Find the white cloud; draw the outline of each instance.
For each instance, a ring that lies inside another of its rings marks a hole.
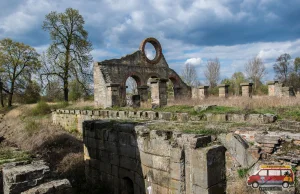
[[[201,58],[190,58],[186,60],[185,63],[186,64],[190,64],[195,66],[199,66],[200,65],[202,61]]]

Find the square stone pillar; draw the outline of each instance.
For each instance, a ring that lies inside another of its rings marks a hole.
[[[245,82],[247,83],[241,83],[240,85],[242,88],[242,96],[244,97],[248,97],[252,98],[252,91],[253,91],[252,89],[253,83],[249,83]]]
[[[200,86],[199,89],[199,97],[200,99],[204,99],[208,97],[208,90],[209,86]]]
[[[120,92],[119,90],[120,84],[114,83],[109,83],[111,84],[106,84],[107,91],[106,102],[104,108],[108,107],[119,106],[120,106]]]
[[[229,85],[224,84],[220,84],[219,86],[218,84],[219,90],[219,97],[226,98],[228,97],[228,89]]]
[[[269,81],[267,82],[268,88],[268,96],[276,96],[276,92],[277,93],[275,88],[275,84],[278,84],[278,81]]]
[[[139,87],[138,88],[138,93],[140,96],[140,103],[141,107],[147,107],[148,99],[148,88],[150,87],[146,86],[141,86]]]
[[[162,79],[154,78],[150,80],[151,86],[151,102],[152,106],[159,106],[159,107],[167,105],[167,86],[166,82],[169,80],[165,79]]]

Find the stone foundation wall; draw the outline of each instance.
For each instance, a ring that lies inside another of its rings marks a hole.
[[[224,193],[226,187],[225,182],[225,148],[220,145],[209,145],[211,138],[210,136],[191,134],[184,134],[180,132],[151,130],[144,124],[121,123],[106,121],[84,121],[83,126],[84,153],[86,168],[86,175],[87,179],[96,184],[102,184],[107,185],[108,189],[116,193],[122,191],[133,192],[136,194],[145,193],[158,194],[172,193],[189,194],[205,194]]]
[[[58,124],[62,126],[66,129],[71,131],[76,130],[82,134],[82,125],[83,121],[90,120],[104,119],[108,119],[135,120],[157,120],[176,121],[180,122],[197,121],[227,122],[239,122],[262,123],[272,123],[276,121],[277,117],[271,114],[217,114],[207,113],[203,115],[190,115],[187,113],[156,112],[154,111],[126,111],[104,110],[64,110],[60,109],[52,112],[52,119],[53,123]]]

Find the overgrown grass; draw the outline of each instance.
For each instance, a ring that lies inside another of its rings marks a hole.
[[[39,130],[39,126],[38,123],[32,120],[28,120],[30,121],[26,121],[25,128],[25,129],[29,136],[31,136],[36,132]]]
[[[27,152],[15,150],[12,148],[0,148],[0,165],[5,163],[12,162],[27,160],[31,161],[31,155]]]
[[[50,107],[52,109],[60,109],[68,107],[70,104],[69,103],[65,101],[60,101],[62,102],[58,102],[54,104],[51,104]]]
[[[156,130],[175,131],[180,131],[184,133],[198,134],[209,135],[215,135],[229,132],[232,128],[232,127],[231,123],[224,123],[216,124],[218,123],[213,124],[205,122],[191,122],[187,123],[171,122],[155,122],[151,123],[147,123],[147,127],[148,126],[150,130]]]

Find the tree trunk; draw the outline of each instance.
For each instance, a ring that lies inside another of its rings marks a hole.
[[[12,101],[13,93],[9,93],[8,96],[8,107],[11,107],[12,105]]]
[[[68,80],[65,80],[64,83],[64,101],[68,102]]]
[[[12,81],[12,86],[11,84],[10,92],[8,94],[8,107],[11,107],[12,105],[12,101],[14,89],[14,81]]]

